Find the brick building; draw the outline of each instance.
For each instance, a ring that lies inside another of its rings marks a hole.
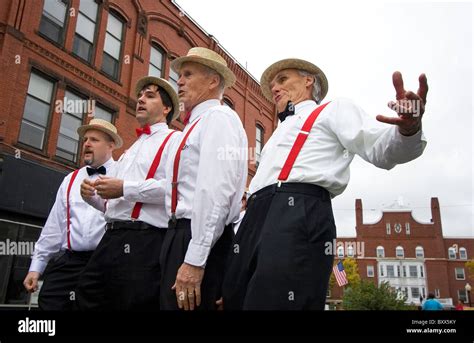
[[[237,78],[236,86],[226,91],[224,102],[235,109],[243,122],[249,141],[249,179],[254,175],[260,150],[273,131],[276,124],[273,105],[264,98],[258,83],[234,58],[171,0],[5,0],[0,2],[0,34],[1,82],[0,107],[0,209],[0,242],[32,242],[36,241],[55,198],[56,191],[65,174],[80,166],[81,146],[75,130],[93,116],[109,120],[116,125],[125,143],[123,148],[115,153],[115,159],[134,141],[136,99],[134,93],[134,84],[143,75],[163,76],[176,86],[177,75],[170,68],[170,62],[178,56],[185,55],[191,47],[198,46],[210,48],[222,55]],[[29,256],[6,255],[0,257],[0,304],[25,304],[27,298],[22,285],[29,263]],[[184,127],[179,120],[172,124],[177,129]]]
[[[469,275],[465,263],[472,258],[474,251],[474,238],[452,237],[444,237],[442,229],[440,206],[437,198],[431,198],[431,205],[432,219],[428,222],[421,222],[413,217],[410,209],[403,206],[398,202],[382,211],[381,218],[373,223],[363,223],[363,209],[361,199],[356,199],[355,203],[356,225],[356,237],[340,237],[336,239],[335,258],[340,259],[347,257],[355,258],[361,279],[372,280],[377,284],[388,281],[392,287],[407,295],[407,303],[420,304],[420,296],[426,298],[429,293],[433,293],[446,305],[456,305],[459,299],[468,302],[468,295],[465,288],[466,284],[474,285],[473,275]],[[328,293],[328,302],[338,302],[342,297],[343,290],[336,283]]]

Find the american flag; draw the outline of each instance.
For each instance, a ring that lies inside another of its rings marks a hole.
[[[345,271],[343,265],[341,261],[339,261],[333,268],[333,272],[337,282],[340,287],[346,285],[348,282]]]

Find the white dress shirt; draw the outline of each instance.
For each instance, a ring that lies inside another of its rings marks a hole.
[[[233,224],[234,235],[235,234],[237,234],[237,232],[245,215],[246,211],[245,210],[240,212],[239,217]]]
[[[84,165],[79,171],[72,185],[69,196],[70,212],[70,235],[71,249],[74,251],[91,251],[95,249],[105,232],[105,222],[103,213],[88,205],[82,198],[80,192],[80,186],[83,180],[87,178],[93,180],[98,179],[98,174],[89,176]],[[68,249],[67,236],[67,190],[73,173],[69,173],[64,179],[60,186],[56,196],[56,200],[52,208],[35,247],[29,271],[43,272],[52,256],[60,251]],[[103,165],[108,175],[114,171],[115,163],[114,159],[110,159]]]
[[[204,266],[211,248],[223,232],[225,226],[233,222],[239,216],[242,195],[244,191],[247,177],[247,138],[241,121],[236,112],[226,106],[221,105],[218,100],[207,100],[194,108],[191,113],[190,120],[179,140],[175,140],[170,148],[170,157],[167,161],[166,172],[166,211],[171,217],[171,197],[174,159],[179,145],[185,134],[197,119],[201,119],[189,136],[182,150],[179,167],[178,178],[178,202],[176,212],[176,219],[186,218],[191,220],[192,239],[189,244],[184,261],[189,264],[196,266]]]
[[[350,174],[349,166],[355,154],[378,167],[391,170],[396,164],[406,163],[421,155],[426,145],[426,141],[421,131],[412,136],[407,137],[400,134],[397,126],[378,122],[375,118],[370,116],[348,99],[336,99],[326,106],[316,120],[309,135],[298,156],[286,182],[308,183],[321,186],[330,192],[332,198],[343,192],[349,182]],[[260,164],[249,188],[251,194],[269,185],[277,183],[278,177],[300,130],[308,117],[318,105],[313,101],[307,100],[295,105],[295,114],[280,123],[262,150]]]
[[[121,157],[117,162],[115,170],[115,174],[110,176],[123,180],[123,197],[108,200],[106,206],[104,206],[104,200],[96,194],[89,203],[98,209],[102,209],[106,208],[105,215],[106,222],[121,221],[126,221],[135,220],[130,216],[137,201],[143,203],[139,216],[136,220],[141,221],[159,228],[167,228],[168,224],[168,217],[165,211],[164,203],[165,197],[165,167],[168,156],[169,148],[173,142],[180,139],[181,132],[175,132],[168,141],[163,151],[159,165],[154,177],[147,180],[145,180],[149,170],[158,150],[165,139],[173,130],[169,129],[166,123],[158,123],[150,126],[151,133],[148,135],[143,133]]]

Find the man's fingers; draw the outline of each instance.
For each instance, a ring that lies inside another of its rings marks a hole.
[[[419,88],[417,92],[418,96],[422,99],[425,104],[426,104],[427,95],[429,87],[428,88],[427,78],[425,74],[424,73],[419,76]]]
[[[403,120],[403,119],[396,117],[389,117],[381,115],[377,115],[376,118],[379,121],[387,124],[396,125],[400,124]]]
[[[201,294],[200,287],[201,286],[197,285],[195,287],[195,291],[196,299],[195,297],[196,302],[196,306],[200,306],[201,302]]]
[[[397,71],[393,73],[392,78],[393,84],[396,91],[396,99],[399,100],[405,98],[405,92],[402,75],[400,72]]]
[[[195,304],[195,299],[193,291],[191,290],[192,291],[188,291],[187,295],[188,295],[189,304],[189,308],[190,310],[194,310]]]

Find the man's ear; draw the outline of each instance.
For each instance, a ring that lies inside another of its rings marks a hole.
[[[173,107],[168,106],[164,106],[163,109],[164,116],[167,117],[170,112],[171,112],[172,108]]]
[[[305,85],[310,87],[312,87],[315,82],[315,78],[312,76],[309,75],[304,77],[306,77]]]
[[[219,87],[220,81],[220,76],[216,74],[213,74],[209,76],[210,80],[209,85],[209,90],[213,90]]]

